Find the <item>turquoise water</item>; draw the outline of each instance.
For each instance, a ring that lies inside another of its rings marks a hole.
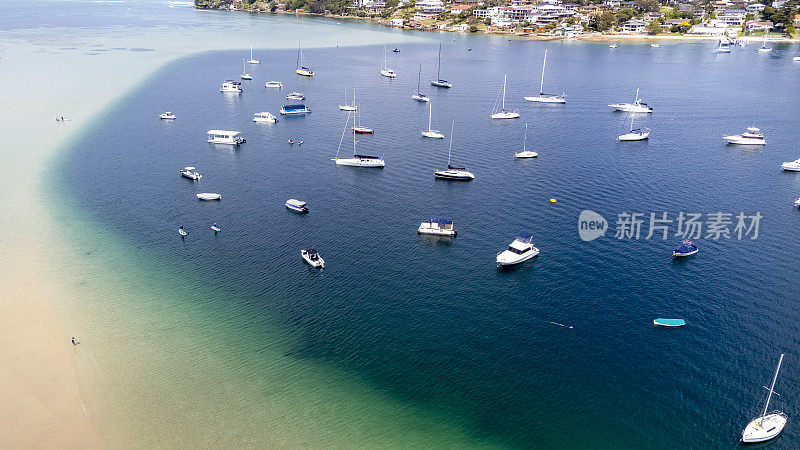
[[[83,239],[87,251],[114,255],[85,285],[75,285],[92,324],[106,329],[85,331],[103,337],[106,352],[94,353],[97,382],[115,394],[98,404],[126,406],[108,421],[132,422],[122,439],[213,445],[608,447],[719,447],[735,445],[742,427],[763,408],[764,390],[780,352],[787,354],[774,405],[795,418],[797,329],[797,213],[790,205],[800,194],[800,177],[779,171],[780,162],[797,159],[796,135],[798,68],[790,62],[794,47],[778,46],[770,55],[758,55],[753,46],[727,55],[711,54],[711,44],[622,45],[614,51],[601,44],[519,42],[500,38],[430,34],[443,42],[444,75],[456,85],[450,90],[433,90],[426,82],[433,77],[438,44],[406,44],[388,59],[401,76],[391,81],[378,75],[382,46],[309,49],[304,56],[317,75],[309,80],[294,75],[295,51],[264,51],[240,98],[218,93],[220,82],[239,73],[243,52],[209,52],[180,60],[149,79],[102,116],[72,148],[53,187],[68,189],[76,204],[63,218],[101,226]],[[696,240],[701,254],[678,262],[669,257],[680,238],[618,241],[611,234],[590,243],[579,240],[576,221],[581,210],[593,209],[612,222],[621,212],[759,212],[764,216],[758,240]],[[336,167],[332,162],[346,116],[337,107],[355,82],[361,95],[362,121],[377,132],[359,139],[360,150],[385,156],[387,168],[375,171]],[[476,173],[472,183],[436,182],[431,172],[446,165],[447,141],[422,140],[418,134],[427,124],[427,106],[410,100],[420,62],[423,66],[423,91],[433,98],[434,125],[449,135],[449,121],[455,120],[454,161]],[[654,130],[649,142],[620,144],[624,116],[610,112],[607,103],[630,100],[636,88],[657,111],[641,122]],[[522,229],[533,233],[542,256],[513,270],[496,270],[492,258]],[[278,110],[291,90],[303,90],[314,113],[304,118],[283,118],[275,125],[253,124],[253,112]],[[526,105],[520,97],[534,92],[545,45],[549,50],[547,84],[568,94],[567,106]],[[460,235],[452,240],[421,238],[414,231],[424,217],[442,214],[453,216]],[[756,149],[724,145],[720,137],[754,123],[766,132],[768,146]],[[103,299],[93,287],[111,267],[139,294]],[[510,81],[507,103],[522,113],[520,121],[492,121],[488,118],[506,72]],[[206,129],[240,129],[248,141],[237,150],[205,144]],[[314,245],[328,262],[324,272],[311,271],[299,258],[299,248]],[[290,196],[309,201],[311,213],[298,217],[282,207]],[[655,317],[683,317],[688,325],[680,330],[654,329]],[[541,155],[537,160],[515,161],[528,122],[528,144]],[[194,184],[178,177],[179,168],[196,165],[205,178]],[[791,423],[773,447],[790,449],[798,434]],[[192,197],[203,190],[223,193],[222,203],[199,203]],[[283,92],[263,89],[269,78],[284,81]],[[179,119],[169,123],[155,118],[163,110],[175,111]],[[175,232],[180,223],[190,232],[184,241]],[[224,229],[215,236],[208,227],[214,220]],[[289,138],[305,141],[302,147],[286,145]]]

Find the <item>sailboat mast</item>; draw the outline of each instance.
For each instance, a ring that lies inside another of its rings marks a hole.
[[[440,72],[441,64],[441,44],[440,42],[438,55],[437,74],[437,83],[440,79],[441,80]]]
[[[342,137],[341,135],[339,146],[337,147],[337,151],[336,156],[333,160],[337,160],[339,155],[344,136],[346,132],[347,125],[348,125],[351,113],[349,111],[347,117],[343,130]]]
[[[523,152],[526,151],[527,132],[528,127],[528,123],[526,123],[525,127],[525,131],[523,147]]]
[[[505,74],[504,77],[503,91],[502,98],[502,111],[505,111],[505,100],[506,88],[507,74]]]
[[[448,170],[450,167],[451,156],[452,148],[453,135],[454,127],[454,119],[451,124],[451,131],[449,147],[448,156]]]
[[[421,93],[420,92],[421,73],[421,63],[419,67],[418,77],[417,94]]]
[[[302,61],[301,42],[302,36],[301,34],[298,43],[298,49],[297,68],[299,69],[301,67]]]
[[[773,391],[782,362],[784,355],[785,354],[781,354],[779,361],[771,386],[769,390],[769,394],[765,405],[764,410],[761,416],[762,420],[765,415],[766,415]]]
[[[543,65],[542,70],[540,85],[540,95],[543,94],[543,85],[544,77],[546,62],[547,53],[547,49],[546,48],[544,55]]]
[[[431,127],[432,109],[432,104],[433,103],[429,102],[429,118],[428,127],[428,131],[431,131]]]
[[[639,99],[638,92],[639,94],[639,89],[638,87],[636,92],[634,104],[638,104],[639,103]]]

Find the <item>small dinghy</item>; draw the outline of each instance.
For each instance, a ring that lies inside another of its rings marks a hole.
[[[683,327],[686,323],[684,319],[677,319],[659,318],[652,321],[655,326],[670,327]]]
[[[673,257],[683,257],[690,256],[695,254],[699,251],[698,247],[688,240],[684,240],[673,252]]]
[[[172,120],[176,119],[176,116],[171,112],[165,112],[160,114],[159,115],[160,119]]]
[[[360,134],[373,134],[373,129],[367,127],[361,126],[355,126],[352,128],[355,133]]]
[[[290,199],[285,202],[285,206],[289,209],[296,212],[301,213],[307,213],[308,209],[307,202],[294,199]]]
[[[184,229],[182,225],[179,228],[178,232],[182,237],[187,235],[187,233]]]
[[[319,255],[316,250],[311,248],[301,250],[301,257],[310,265],[315,268],[324,268],[324,261]]]
[[[208,201],[217,200],[221,200],[221,194],[217,193],[200,193],[195,196],[200,200]]]

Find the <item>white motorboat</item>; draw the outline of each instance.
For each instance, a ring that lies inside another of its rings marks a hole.
[[[512,242],[506,250],[497,253],[496,260],[498,266],[509,266],[518,264],[528,260],[538,255],[539,253],[539,249],[532,245],[532,234],[521,234]]]
[[[315,268],[324,268],[324,261],[315,249],[311,248],[301,250],[301,256],[305,262]]]
[[[442,47],[440,42],[438,55],[437,72],[437,79],[434,81],[430,81],[431,85],[438,87],[445,88],[451,88],[453,84],[446,80],[441,78],[441,51]]]
[[[298,44],[298,49],[297,66],[296,73],[302,76],[311,77],[315,74],[312,70],[304,66],[303,65],[303,60],[301,46],[301,35]]]
[[[339,156],[344,136],[345,135],[350,117],[354,113],[348,113],[348,117],[345,124],[336,155],[333,159],[336,165],[370,168],[382,168],[385,166],[385,162],[382,157],[358,154],[356,150],[356,131],[354,126],[353,129],[353,158],[340,158]]]
[[[279,81],[269,81],[265,83],[265,88],[276,88],[281,89],[283,86],[281,82]]]
[[[306,98],[302,92],[293,92],[289,94],[286,97],[287,100],[305,100]]]
[[[800,208],[800,198],[797,198],[799,199],[794,202],[794,206]]]
[[[782,163],[781,168],[785,171],[800,171],[800,159],[798,159],[790,162],[786,162]]]
[[[618,44],[611,44],[607,47],[612,48],[618,48]]]
[[[176,119],[176,116],[171,112],[165,112],[159,114],[160,119],[172,120]]]
[[[238,145],[242,143],[246,142],[239,131],[217,130],[207,130],[207,142],[217,144]]]
[[[724,37],[718,41],[718,45],[715,48],[715,52],[718,53],[731,53],[732,49],[730,40],[728,38]]]
[[[241,88],[241,83],[237,81],[227,80],[222,84],[220,91],[222,92],[239,93],[243,91]]]
[[[630,118],[630,128],[628,132],[622,135],[618,136],[618,141],[636,141],[645,140],[649,138],[650,132],[650,128],[634,128],[634,114],[629,114]]]
[[[527,135],[528,124],[526,122],[525,129],[524,139],[523,146],[523,150],[520,152],[516,152],[515,155],[516,158],[533,158],[538,157],[538,153],[526,149]]]
[[[508,119],[519,118],[520,116],[517,110],[509,111],[505,109],[505,99],[507,79],[507,73],[504,77],[501,100],[500,101],[496,101],[495,106],[491,115],[491,119]]]
[[[660,48],[660,44],[658,43],[651,43],[649,46],[652,48]]]
[[[793,61],[798,62],[800,62],[800,52],[799,52],[793,57]]]
[[[180,171],[181,176],[185,178],[187,178],[191,180],[199,180],[203,176],[197,172],[195,167],[189,166],[187,166]]]
[[[547,53],[547,49],[545,49],[541,78],[540,83],[540,88],[538,96],[524,96],[525,101],[544,103],[562,104],[566,103],[565,95],[549,94],[545,93],[543,90],[544,75],[545,71]]]
[[[771,398],[774,392],[774,388],[782,362],[784,354],[781,354],[772,383],[770,387],[768,397],[762,415],[751,420],[743,431],[741,441],[743,443],[756,443],[768,441],[778,436],[784,428],[787,422],[788,418],[786,414],[778,410],[767,412]]]
[[[448,155],[448,162],[447,169],[435,171],[435,178],[454,181],[470,181],[475,178],[473,174],[464,168],[455,167],[450,164],[451,160],[452,146],[454,126],[454,122],[453,120],[451,127],[450,143]]]
[[[421,93],[420,94],[421,72],[421,63],[419,67],[418,77],[418,81],[417,88],[415,92],[412,96],[412,100],[413,99],[420,102],[430,102],[430,99],[425,95]]]
[[[285,202],[285,207],[295,212],[302,213],[307,213],[308,209],[307,202],[294,199],[290,199]]]
[[[395,78],[397,75],[395,71],[395,70],[387,68],[386,46],[384,46],[384,50],[381,69],[380,72],[382,76],[391,78]]]
[[[431,218],[426,222],[422,222],[418,229],[418,234],[424,234],[442,236],[456,236],[458,231],[454,229],[453,221],[448,218]]]
[[[347,104],[343,105],[339,105],[339,109],[345,111],[357,111],[356,98],[356,91],[354,86],[353,93],[353,99],[352,104],[348,105]],[[346,86],[345,88],[345,95],[346,93]]]
[[[243,70],[241,75],[241,79],[246,80],[252,80],[253,78],[250,74],[246,72],[245,59],[246,58],[242,58],[243,66]]]
[[[253,58],[253,47],[251,44],[250,49],[250,59],[246,61],[248,62],[246,63],[253,64],[260,64],[260,61]]]
[[[196,194],[196,196],[199,200],[210,201],[217,200],[221,200],[221,194],[217,193],[198,193],[200,194]]]
[[[279,120],[269,112],[260,112],[254,114],[253,121],[259,123],[275,123]]]
[[[431,127],[432,109],[432,105],[433,104],[429,103],[429,112],[428,131],[422,131],[421,133],[423,137],[438,139],[444,139],[444,134],[437,130],[433,130]]]
[[[633,103],[620,103],[607,105],[612,108],[613,108],[617,111],[629,112],[634,113],[653,113],[653,108],[641,101],[638,95],[639,89],[637,88],[635,99]]]
[[[737,135],[722,136],[729,144],[748,145],[765,145],[766,143],[764,137],[759,128],[753,127],[748,127],[744,133]]]

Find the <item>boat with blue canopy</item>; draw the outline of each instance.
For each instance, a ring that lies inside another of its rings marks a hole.
[[[673,257],[683,257],[690,256],[696,254],[699,250],[697,246],[693,244],[691,240],[684,240],[673,252]]]
[[[308,209],[307,202],[294,199],[290,199],[285,202],[285,206],[289,209],[296,212],[301,213],[307,213]]]
[[[311,109],[304,104],[292,104],[288,105],[284,105],[279,112],[283,115],[304,115],[310,113]]]
[[[655,326],[672,327],[681,327],[686,325],[685,319],[675,319],[663,318],[653,319],[653,323]]]

